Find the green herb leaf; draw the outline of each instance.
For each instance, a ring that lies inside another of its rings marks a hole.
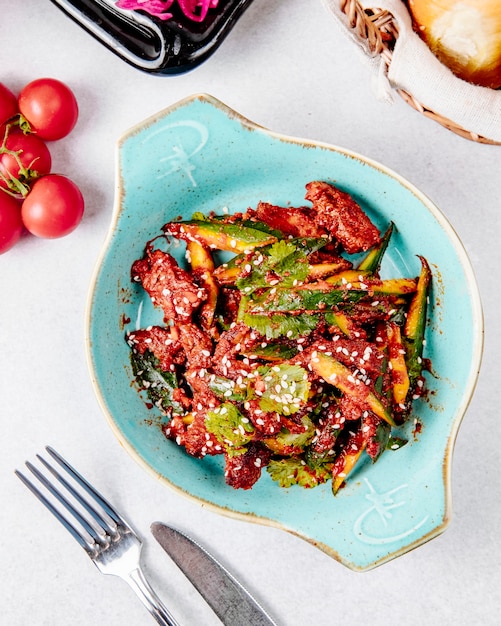
[[[244,401],[247,397],[247,384],[238,385],[235,381],[222,376],[214,375],[210,377],[209,386],[215,395],[220,399],[229,401],[240,402]]]
[[[391,436],[391,438],[390,436],[386,445],[386,449],[391,450],[397,450],[404,446],[408,443],[408,440],[402,438]]]
[[[207,416],[205,420],[205,425],[208,432],[214,435],[221,445],[223,445],[227,451],[242,449],[253,439],[254,427],[246,417],[230,402],[225,402],[218,407],[207,412]]]
[[[331,473],[326,466],[313,469],[308,466],[300,459],[295,457],[278,460],[271,460],[266,468],[272,479],[278,483],[280,487],[288,488],[296,484],[306,488],[312,488],[327,481],[331,477]]]
[[[368,292],[361,290],[350,290],[333,288],[329,289],[307,288],[302,287],[297,289],[284,287],[263,290],[249,298],[246,304],[247,312],[257,314],[267,312],[311,311],[326,310],[348,303],[355,303],[368,298]]]
[[[311,442],[315,435],[315,427],[310,418],[306,414],[300,418],[304,428],[304,432],[298,433],[291,433],[288,429],[284,428],[280,431],[276,438],[278,443],[286,447],[291,446],[303,448]]]
[[[297,365],[282,364],[269,367],[264,366],[257,369],[266,386],[260,397],[260,408],[266,412],[276,412],[280,414],[289,415],[300,410],[308,399],[308,395],[310,386],[307,373],[301,366]]]
[[[307,314],[291,315],[283,314],[279,313],[270,315],[262,314],[248,314],[244,312],[242,320],[246,325],[257,331],[268,339],[275,339],[281,337],[286,337],[294,339],[312,332],[318,325],[320,316]]]
[[[281,361],[290,359],[295,356],[298,352],[297,348],[280,343],[273,343],[269,342],[265,347],[257,346],[253,347],[252,350],[245,352],[246,357],[252,355],[265,360],[272,361],[279,360]]]
[[[192,220],[201,221],[210,221],[210,218],[202,212],[198,211],[197,211],[193,213],[191,218]]]
[[[308,261],[305,252],[292,243],[280,240],[269,247],[264,253],[260,250],[254,251],[247,261],[250,271],[236,281],[237,287],[246,294],[250,294],[257,289],[270,286],[270,275],[283,287],[292,286],[305,280],[308,274]]]
[[[175,372],[168,372],[164,371],[160,368],[159,361],[151,352],[147,351],[143,354],[131,351],[130,356],[131,363],[134,375],[139,386],[145,390],[148,397],[152,404],[169,414],[174,413],[174,414],[183,415],[185,411],[181,404],[173,399],[173,391],[179,386]]]

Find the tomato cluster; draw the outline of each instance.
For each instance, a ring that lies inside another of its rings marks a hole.
[[[78,116],[78,105],[73,92],[62,82],[52,78],[41,78],[28,83],[17,96],[0,82],[0,254],[6,252],[19,240],[24,229],[39,237],[50,238],[62,237],[75,229],[82,219],[84,208],[83,196],[75,183],[64,175],[51,173],[52,159],[46,142],[58,140],[68,135],[76,124]]]

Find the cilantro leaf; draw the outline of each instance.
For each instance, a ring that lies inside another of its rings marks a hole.
[[[272,479],[278,483],[280,487],[288,488],[296,484],[306,488],[312,488],[327,481],[331,477],[331,473],[326,466],[313,469],[309,467],[300,459],[296,457],[278,460],[271,460],[266,468]]]
[[[225,377],[216,375],[212,375],[209,382],[209,386],[212,392],[220,399],[238,402],[244,401],[247,397],[247,384],[238,384],[234,381]]]
[[[259,404],[262,411],[269,412],[275,412],[285,415],[289,415],[300,410],[307,400],[310,387],[307,372],[300,365],[292,365],[284,363],[270,367],[264,366],[257,369],[266,386],[260,397]]]
[[[236,281],[237,287],[246,294],[250,294],[257,289],[270,286],[270,275],[283,287],[290,287],[306,279],[309,269],[307,256],[305,252],[292,243],[280,239],[266,250],[256,250],[248,257],[247,266],[251,269]]]
[[[254,432],[254,428],[252,424],[231,402],[225,402],[215,409],[208,411],[205,421],[205,425],[208,432],[214,435],[219,442],[228,452],[233,449],[237,451],[243,448],[252,440]]]

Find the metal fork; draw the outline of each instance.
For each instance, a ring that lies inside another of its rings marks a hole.
[[[27,467],[59,504],[49,499],[25,476],[16,469],[15,473],[34,494],[64,526],[84,549],[94,563],[102,573],[118,576],[131,586],[158,624],[165,626],[179,626],[148,583],[141,569],[140,560],[142,541],[131,527],[107,501],[58,453],[48,445],[45,449],[64,471],[63,473],[38,454],[37,458],[65,489],[66,495],[30,462],[26,462]],[[70,513],[77,525],[69,521],[64,514],[64,509]],[[82,492],[86,493],[91,498],[85,498]],[[68,499],[69,494],[76,505]]]

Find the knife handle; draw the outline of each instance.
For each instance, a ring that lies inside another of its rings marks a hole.
[[[162,626],[179,626],[179,624],[170,613],[148,583],[140,569],[135,569],[130,572],[126,580],[130,586],[135,592],[158,624]]]

